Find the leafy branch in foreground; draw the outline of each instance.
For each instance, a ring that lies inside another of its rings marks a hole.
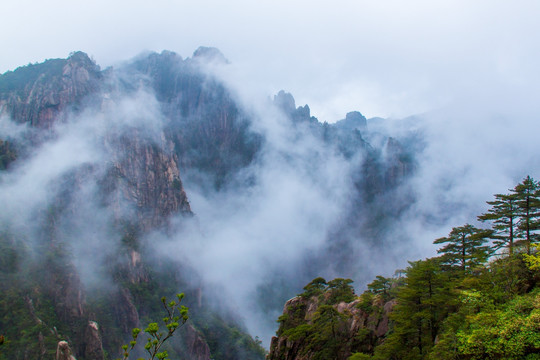
[[[147,360],[152,360],[156,359],[163,360],[168,360],[168,355],[167,351],[160,352],[161,347],[165,341],[171,337],[176,330],[188,320],[188,308],[185,306],[180,304],[184,297],[184,293],[176,294],[178,301],[167,302],[167,298],[163,297],[161,299],[163,306],[166,311],[167,316],[162,319],[166,328],[166,332],[161,332],[158,323],[150,323],[144,331],[149,336],[144,347],[150,356]],[[134,328],[132,331],[133,340],[128,344],[122,346],[123,352],[123,356],[122,360],[128,359],[131,351],[136,346],[138,337],[142,330],[138,328]],[[144,360],[142,357],[137,360]]]

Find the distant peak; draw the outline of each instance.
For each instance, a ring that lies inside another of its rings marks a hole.
[[[285,90],[280,90],[277,95],[274,96],[274,104],[281,109],[287,113],[293,113],[296,109],[295,100],[293,96],[289,93],[284,91]]]
[[[366,118],[358,111],[351,111],[353,112],[348,112],[346,115],[346,119],[344,120],[355,122],[365,123],[366,122]]]
[[[205,60],[206,61],[218,63],[228,64],[230,62],[226,58],[221,52],[220,50],[214,47],[208,47],[200,46],[193,54],[193,59]]]
[[[358,111],[353,111],[346,114],[346,118],[337,122],[336,121],[336,125],[341,128],[351,130],[357,129],[358,130],[365,130],[367,127],[367,121],[365,117]]]
[[[74,62],[89,63],[95,64],[96,63],[92,60],[90,58],[85,52],[80,51],[71,52],[67,60],[70,61]]]
[[[89,57],[85,52],[80,51],[76,51],[71,53],[67,59],[68,63],[69,64],[77,66],[80,66],[89,70],[93,70],[94,71],[99,72],[100,68],[99,67],[94,60]]]

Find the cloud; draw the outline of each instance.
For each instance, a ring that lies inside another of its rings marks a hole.
[[[264,93],[275,93],[283,88],[296,95],[299,104],[309,104],[314,114],[324,121],[335,121],[351,110],[359,110],[368,116],[401,117],[433,110],[448,104],[461,94],[470,95],[490,89],[498,80],[508,81],[507,85],[516,88],[522,86],[532,92],[538,90],[539,71],[536,66],[540,50],[535,37],[540,27],[535,16],[539,9],[538,3],[530,0],[508,1],[438,1],[414,0],[406,3],[395,0],[378,3],[370,1],[340,1],[331,3],[322,1],[271,1],[252,2],[237,0],[227,2],[207,1],[192,3],[163,0],[156,2],[107,3],[101,0],[85,3],[69,4],[56,0],[45,5],[31,1],[8,2],[4,13],[9,14],[0,25],[0,42],[11,55],[0,62],[2,72],[20,65],[53,57],[63,57],[75,50],[83,50],[93,55],[101,64],[110,65],[145,50],[173,50],[187,57],[199,45],[215,46],[221,49],[233,64],[238,64],[252,83],[264,88]]]
[[[452,227],[477,222],[476,217],[487,211],[486,201],[493,201],[493,194],[506,193],[528,175],[538,179],[540,175],[540,161],[537,157],[540,147],[535,139],[540,127],[536,120],[539,109],[529,93],[509,94],[502,102],[492,102],[492,93],[488,92],[469,99],[464,99],[440,110],[430,112],[416,118],[415,128],[422,130],[425,147],[417,158],[418,168],[410,183],[417,200],[396,226],[396,234],[405,232],[416,246],[405,252],[409,260],[434,255],[433,240],[449,233]],[[479,222],[478,226],[489,226]]]
[[[16,139],[20,140],[24,134],[29,131],[27,124],[20,124],[13,122],[7,115],[3,114],[0,117],[0,137],[4,139],[9,138]]]
[[[352,188],[351,172],[354,164],[347,160],[332,147],[325,144],[301,124],[295,124],[265,97],[256,99],[249,89],[242,87],[243,83],[229,74],[226,85],[239,104],[244,104],[242,111],[250,114],[250,129],[264,136],[261,149],[255,161],[236,175],[252,179],[250,186],[240,180],[241,186],[231,185],[219,191],[210,191],[188,181],[183,181],[198,225],[190,226],[181,221],[175,237],[167,238],[162,234],[153,234],[147,242],[159,247],[160,254],[190,265],[200,274],[209,293],[216,288],[223,289],[218,298],[225,299],[232,309],[238,309],[238,314],[245,322],[252,335],[262,337],[267,343],[275,330],[276,311],[269,315],[261,309],[269,303],[280,302],[286,299],[260,299],[260,287],[271,283],[276,273],[291,278],[285,281],[293,285],[296,293],[298,284],[308,280],[302,268],[308,254],[321,252],[327,244],[328,234],[344,216],[349,205]],[[212,69],[225,77],[223,68]],[[169,252],[171,248],[183,249],[178,253]]]
[[[416,155],[417,169],[408,181],[385,201],[402,201],[413,198],[406,211],[390,225],[383,238],[371,239],[360,233],[348,235],[358,264],[340,274],[329,272],[322,275],[352,277],[359,280],[357,286],[360,290],[376,274],[392,275],[394,270],[407,266],[407,261],[435,255],[434,239],[446,235],[452,227],[475,221],[495,193],[504,193],[528,174],[537,178],[540,163],[536,156],[540,149],[535,137],[539,130],[536,119],[539,110],[532,84],[505,70],[498,76],[490,78],[486,72],[475,73],[476,68],[468,68],[448,59],[449,74],[425,77],[427,85],[419,92],[426,92],[436,86],[441,99],[435,108],[407,119],[389,119],[372,129],[402,139],[407,136],[421,143],[408,144],[420,150]],[[227,299],[249,314],[246,318],[251,333],[267,339],[275,328],[268,321],[268,314],[257,308],[257,288],[272,281],[276,273],[287,274],[289,285],[305,275],[305,257],[322,250],[331,232],[347,214],[352,187],[350,181],[351,170],[357,165],[324,150],[324,146],[310,135],[299,136],[287,119],[262,96],[264,92],[233,62],[232,66],[210,68],[214,75],[223,79],[238,101],[253,117],[252,129],[265,135],[266,142],[260,160],[249,168],[257,180],[255,186],[242,192],[237,190],[216,194],[201,193],[191,184],[186,184],[193,209],[200,221],[201,233],[179,236],[193,263],[205,280],[215,284],[223,284]],[[477,65],[493,66],[499,62],[488,53],[488,61],[480,55]],[[456,81],[451,79],[453,71],[463,70]],[[524,87],[516,86],[520,81],[525,81]]]
[[[29,157],[13,163],[13,170],[1,175],[0,193],[1,201],[5,204],[0,215],[6,221],[14,219],[20,221],[20,225],[32,223],[33,213],[39,207],[44,207],[55,197],[51,192],[54,188],[55,183],[64,175],[75,168],[95,158],[96,154],[87,137],[77,137],[78,130],[66,128],[64,133],[55,141],[46,143],[35,149]]]

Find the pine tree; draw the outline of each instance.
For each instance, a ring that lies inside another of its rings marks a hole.
[[[518,229],[523,233],[524,239],[527,249],[527,254],[531,254],[531,244],[536,236],[533,232],[539,229],[540,207],[540,184],[529,176],[527,176],[523,181],[514,188],[514,192],[517,198],[518,212],[519,217],[518,224]]]
[[[492,206],[488,211],[489,212],[477,217],[481,221],[489,221],[493,222],[493,232],[490,237],[494,239],[495,248],[508,247],[509,255],[513,255],[514,243],[516,236],[516,229],[519,212],[518,202],[518,198],[517,194],[495,194],[495,200],[486,202]]]
[[[393,329],[383,345],[379,346],[375,354],[375,359],[424,359],[436,341],[442,322],[456,304],[456,295],[451,289],[452,283],[448,272],[444,272],[440,266],[438,259],[428,259],[421,261],[409,262],[405,284],[397,293],[397,303],[390,316],[393,322]]]
[[[379,276],[376,276],[375,280],[367,285],[368,289],[368,290],[374,294],[379,294],[381,295],[383,299],[387,300],[388,299],[392,284],[393,284],[393,279],[391,278],[386,278],[382,276],[378,275]]]
[[[443,264],[453,266],[458,265],[464,273],[485,262],[489,256],[490,248],[483,245],[487,242],[487,238],[492,234],[491,230],[477,228],[469,224],[459,227],[454,227],[447,237],[443,237],[435,240],[433,244],[447,244],[437,251],[442,254],[441,259]]]

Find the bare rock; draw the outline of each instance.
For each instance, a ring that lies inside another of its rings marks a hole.
[[[104,360],[104,355],[101,337],[99,331],[99,327],[97,322],[93,321],[89,321],[86,328],[85,333],[85,342],[84,358],[87,360]]]
[[[76,358],[72,355],[72,351],[67,341],[61,341],[58,343],[55,360],[76,360]]]
[[[146,138],[137,129],[133,129],[118,137],[111,137],[106,140],[109,149],[111,153],[112,167],[106,180],[106,186],[110,195],[109,201],[119,219],[134,216],[125,213],[127,204],[129,209],[134,208],[136,219],[130,219],[138,224],[138,230],[144,232],[166,225],[170,215],[180,213],[191,214],[191,208],[182,184],[179,173],[177,157],[172,152],[164,150],[167,146],[158,147]]]

